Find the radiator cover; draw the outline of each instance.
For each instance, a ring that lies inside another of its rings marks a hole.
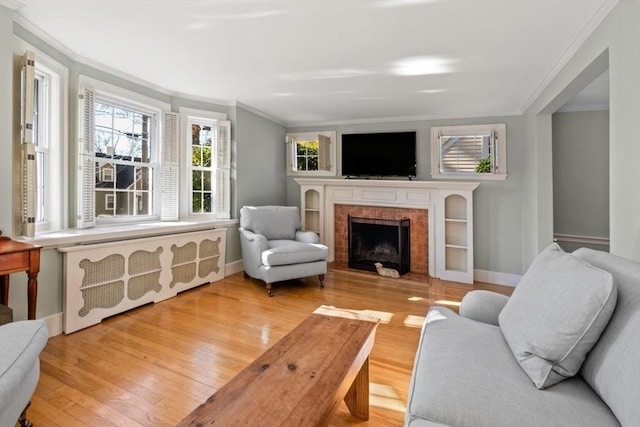
[[[64,332],[68,334],[100,322],[105,318],[151,302],[158,302],[174,296],[185,290],[224,278],[226,229],[217,229],[202,231],[167,235],[88,245],[81,245],[58,249],[64,256]]]

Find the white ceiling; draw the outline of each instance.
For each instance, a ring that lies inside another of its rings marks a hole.
[[[471,117],[521,114],[554,74],[613,6],[615,0],[299,0],[282,1],[266,0],[19,0],[7,0],[18,6],[15,19],[75,59],[132,78],[169,93],[228,103],[239,102],[290,126],[295,125],[413,119]]]

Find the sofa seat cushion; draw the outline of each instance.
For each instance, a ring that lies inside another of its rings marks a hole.
[[[618,422],[609,409],[580,377],[576,376],[545,390],[538,390],[518,364],[498,327],[462,317],[447,308],[433,306],[427,317],[415,361],[407,407],[406,426],[439,425],[463,427],[483,427],[542,426],[551,427],[620,426]]]
[[[520,365],[538,388],[546,388],[578,373],[587,354],[596,343],[615,309],[617,294],[615,283],[611,274],[565,252],[555,242],[541,252],[525,274],[499,316],[499,324],[504,336]]]
[[[322,261],[326,260],[328,253],[328,248],[320,244],[313,244],[287,240],[272,240],[268,242],[269,249],[262,252],[261,257],[262,263],[267,266],[273,266],[304,263],[318,261]]]

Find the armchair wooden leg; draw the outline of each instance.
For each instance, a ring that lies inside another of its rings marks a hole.
[[[30,400],[27,405],[21,414],[18,420],[18,425],[21,427],[31,427],[34,425],[26,418],[26,414],[27,410],[31,404]]]
[[[320,286],[322,288],[324,288],[324,280],[325,276],[324,274],[320,274],[319,276]]]
[[[267,291],[269,297],[271,297],[273,296],[272,291],[272,287],[271,283],[266,283],[266,287]]]
[[[250,277],[246,272],[247,271],[243,271],[243,276],[246,280],[247,279]]]

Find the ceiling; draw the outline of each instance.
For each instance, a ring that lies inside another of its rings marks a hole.
[[[520,115],[617,1],[613,0],[299,0],[163,0],[0,0],[16,7],[16,21],[75,60],[96,66],[173,95],[192,97],[226,104],[241,103],[289,126],[313,124],[370,122],[374,121]]]

